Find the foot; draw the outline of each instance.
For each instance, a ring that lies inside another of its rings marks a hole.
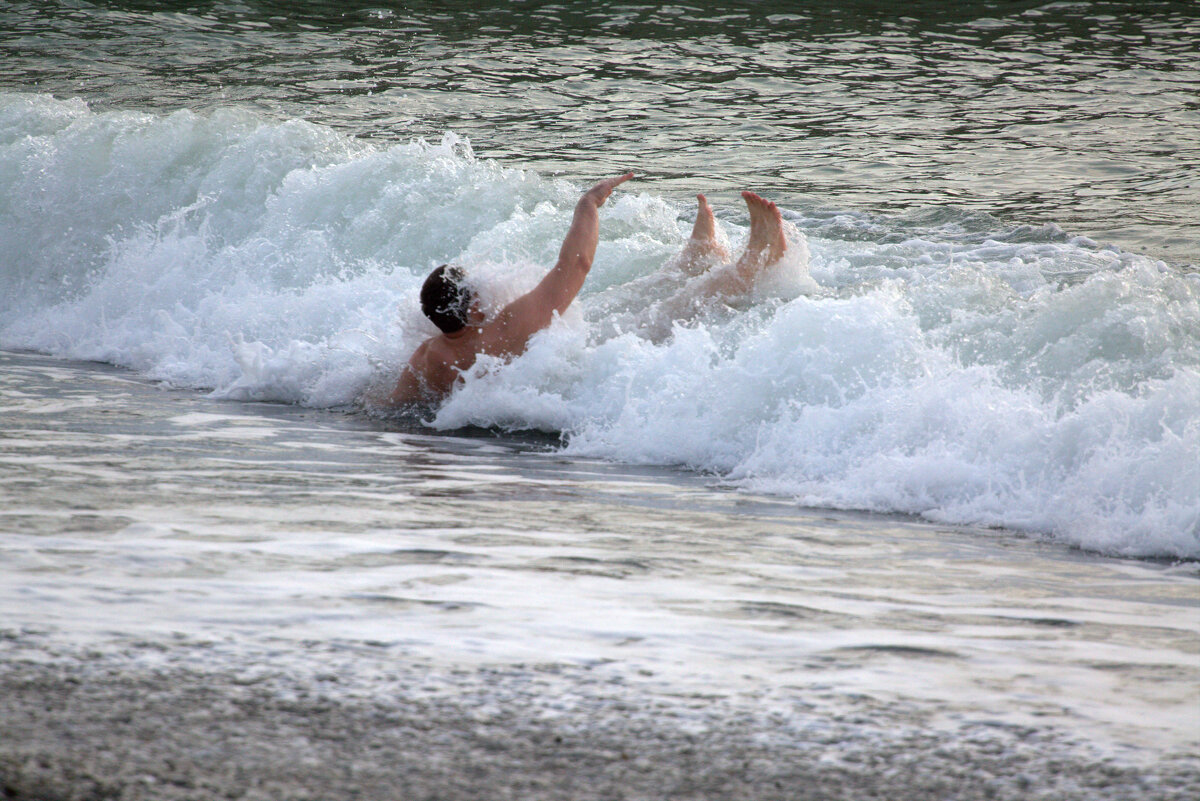
[[[703,194],[697,194],[698,210],[691,236],[693,240],[716,246],[716,238],[715,219],[711,208]]]
[[[785,253],[787,245],[783,230],[781,214],[775,204],[750,191],[744,191],[742,195],[748,205],[751,221],[749,238],[744,252],[738,262],[737,270],[745,278],[751,278],[755,272],[780,260]]]
[[[698,194],[697,198],[699,206],[690,239],[680,256],[680,262],[682,269],[690,274],[698,274],[714,264],[729,262],[729,253],[718,239],[715,219],[711,208],[703,194]]]

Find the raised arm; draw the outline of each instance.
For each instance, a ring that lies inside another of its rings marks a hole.
[[[563,313],[578,294],[591,267],[598,242],[598,211],[616,187],[633,177],[633,172],[601,181],[583,194],[576,206],[572,223],[562,245],[556,264],[533,290],[512,302],[483,328],[483,350],[493,355],[508,355],[521,352],[532,335],[550,324],[555,312]]]

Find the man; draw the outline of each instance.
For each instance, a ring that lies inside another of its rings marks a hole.
[[[470,369],[480,354],[509,358],[523,353],[532,335],[550,325],[556,314],[562,314],[577,296],[590,269],[598,243],[598,211],[616,187],[633,177],[633,172],[598,182],[579,199],[556,264],[534,289],[509,304],[490,320],[485,318],[459,267],[445,264],[432,272],[419,293],[423,312],[443,332],[421,344],[409,360],[387,402],[392,405],[433,402],[449,394],[462,373]],[[728,270],[713,272],[701,291],[706,296],[732,295],[749,289],[758,270],[779,260],[787,247],[777,206],[748,191],[743,193],[751,214],[751,231],[744,255]],[[714,216],[703,195],[699,195],[700,207],[690,240],[680,257],[681,268],[694,274],[729,256],[717,240]]]

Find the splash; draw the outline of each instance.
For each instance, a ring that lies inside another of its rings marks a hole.
[[[1134,556],[1200,559],[1200,276],[1069,235],[1056,226],[1018,227],[945,209],[917,220],[790,210],[792,255],[756,293],[732,304],[671,305],[693,277],[669,272],[671,259],[686,242],[692,210],[632,184],[605,207],[597,262],[577,306],[514,361],[481,360],[430,422],[441,429],[472,425],[562,432],[568,452],[625,461],[683,465],[752,491],[778,493],[815,506],[911,513],[939,521],[1048,535],[1084,549]],[[270,120],[232,108],[206,115],[93,112],[82,102],[25,94],[0,96],[0,345],[120,364],[176,386],[202,388],[222,397],[269,400],[323,407],[352,405],[372,383],[384,385],[432,327],[418,313],[415,295],[427,270],[448,260],[468,264],[494,307],[535,281],[554,258],[580,187],[478,159],[459,137],[387,146],[362,142],[303,120]],[[718,211],[735,251],[745,234],[740,208]]]

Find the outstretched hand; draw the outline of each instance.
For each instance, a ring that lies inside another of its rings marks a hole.
[[[616,177],[603,180],[596,184],[584,194],[583,199],[591,199],[597,207],[601,206],[611,194],[616,187],[634,177],[634,172],[628,172],[624,174]]]

